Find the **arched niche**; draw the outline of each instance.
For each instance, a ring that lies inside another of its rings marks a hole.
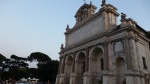
[[[91,65],[91,71],[95,73],[102,71],[104,68],[104,63],[103,50],[101,48],[97,47],[95,47],[91,52],[90,56],[91,60],[90,67]]]
[[[72,70],[73,62],[73,58],[70,54],[69,56],[67,56],[65,63],[65,73],[69,75],[70,75],[70,74]]]
[[[76,67],[75,68],[77,69],[75,69],[78,74],[83,75],[85,71],[85,53],[84,52],[80,52],[77,56],[76,61]]]
[[[117,79],[118,79],[117,84],[126,84],[125,74],[126,70],[126,63],[123,57],[118,57],[116,60],[116,67]]]

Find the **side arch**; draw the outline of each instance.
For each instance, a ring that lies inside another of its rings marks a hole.
[[[75,72],[76,72],[81,75],[83,75],[85,71],[85,62],[86,58],[85,60],[86,56],[86,55],[84,51],[77,53],[75,61]]]
[[[100,48],[104,53],[104,49],[103,46],[99,45],[97,46],[95,46],[90,49],[89,53],[89,57],[91,57],[91,54],[95,48]]]
[[[72,71],[73,63],[73,56],[72,55],[68,55],[66,58],[65,63],[65,73],[68,75],[70,75]]]
[[[83,51],[79,51],[76,55],[75,58],[76,56],[75,61],[78,61],[79,57],[78,59],[79,55],[79,54],[83,53],[86,57],[86,51],[82,50]]]
[[[126,62],[124,58],[122,57],[118,57],[117,56],[116,61],[115,65],[116,63],[116,68],[117,80],[117,84],[126,84],[126,80],[125,75],[127,69],[126,64]]]

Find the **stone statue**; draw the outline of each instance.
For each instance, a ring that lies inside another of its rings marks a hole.
[[[122,13],[121,14],[121,22],[126,20],[126,14]]]
[[[102,0],[102,6],[106,4],[106,0]]]

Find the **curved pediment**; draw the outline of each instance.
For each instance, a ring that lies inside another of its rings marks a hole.
[[[75,16],[77,23],[81,22],[85,19],[89,17],[94,14],[97,7],[95,6],[91,3],[89,4],[83,4],[78,10],[75,15]]]
[[[91,7],[90,6],[89,4],[83,4],[78,10],[75,15],[75,18],[83,12],[85,12],[85,10],[86,10]]]

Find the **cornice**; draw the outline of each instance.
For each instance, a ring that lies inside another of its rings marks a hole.
[[[104,10],[108,12],[111,12],[117,16],[121,15],[114,10],[109,8],[104,8],[106,7],[102,8],[98,11],[104,11]]]
[[[96,40],[100,38],[107,37],[109,38],[110,36],[120,33],[118,32],[128,31],[126,32],[131,31],[133,31],[131,30],[138,32],[136,33],[140,33],[140,31],[137,31],[134,27],[130,26],[126,26],[122,28],[118,28],[117,30],[113,31],[113,30],[109,32],[104,32],[100,34],[94,36],[82,42],[75,44],[64,49],[64,53],[66,51],[74,48],[80,46],[89,42],[93,42],[91,41]],[[139,36],[147,40],[148,41],[150,40],[145,37],[141,35]],[[119,38],[114,38],[116,39],[109,39],[108,38],[109,42],[114,40]]]
[[[102,37],[103,36],[107,34],[105,33],[103,33],[99,35],[96,35],[92,37],[91,38],[79,43],[73,45],[64,49],[64,51],[66,51],[70,49],[74,48],[87,43],[97,39],[98,38]]]
[[[104,11],[111,12],[117,16],[121,15],[115,11],[117,11],[117,8],[110,4],[106,4],[102,7],[104,8],[102,8],[98,11],[106,10]]]
[[[132,27],[131,29],[137,33],[139,37],[140,36],[141,37],[146,41],[150,42],[150,38],[149,40],[145,35],[139,33],[142,33],[136,28]]]
[[[114,35],[112,34],[117,34],[117,33],[122,31],[127,28],[122,28],[124,29],[118,29],[117,31],[105,32],[102,33],[94,36],[84,41],[73,45],[64,49],[64,52],[68,50],[79,46],[85,44],[89,42],[93,42],[91,41],[104,37],[108,37]]]

